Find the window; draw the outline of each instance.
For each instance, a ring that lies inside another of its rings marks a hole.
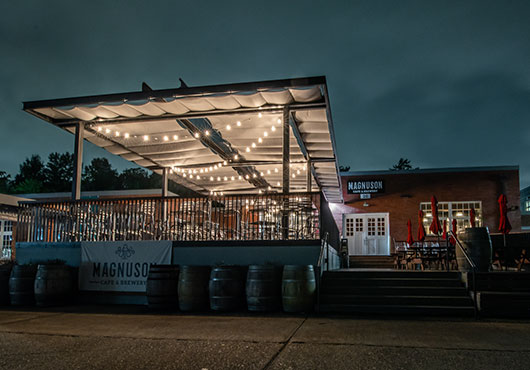
[[[468,201],[466,202],[438,202],[438,215],[442,228],[445,219],[447,223],[447,230],[451,230],[453,218],[457,221],[457,233],[470,225],[469,214],[472,207],[475,212],[475,226],[479,227],[483,225],[481,201]],[[428,235],[432,235],[429,230],[432,221],[431,202],[421,202],[420,207],[424,214],[423,224]]]
[[[353,236],[354,229],[353,228],[353,223],[354,219],[350,218],[346,218],[346,237]]]
[[[524,211],[526,212],[530,212],[530,199],[527,199],[524,204]]]
[[[0,220],[0,245],[1,249],[0,258],[7,259],[11,259],[11,252],[13,221],[4,220]]]

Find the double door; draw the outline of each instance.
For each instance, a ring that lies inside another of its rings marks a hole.
[[[348,249],[349,255],[390,255],[389,230],[388,221],[389,217],[388,213],[371,213],[367,214],[343,214],[343,231],[344,237],[348,239]]]

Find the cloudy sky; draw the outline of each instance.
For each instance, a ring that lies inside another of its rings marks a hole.
[[[22,102],[26,101],[139,90],[143,80],[155,89],[178,87],[178,77],[183,78],[189,86],[195,86],[321,75],[327,76],[340,164],[350,166],[352,170],[376,170],[389,168],[402,156],[421,168],[469,166],[520,165],[521,188],[530,184],[530,0],[476,1],[259,1],[72,1],[35,1],[21,0],[0,2],[0,169],[15,175],[23,159],[36,152],[45,158],[52,151],[73,151],[73,136],[22,111]],[[85,147],[86,159],[106,155],[119,170],[131,166],[127,162],[87,143]]]

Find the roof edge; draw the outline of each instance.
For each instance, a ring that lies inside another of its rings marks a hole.
[[[429,173],[462,172],[475,172],[498,171],[519,171],[519,165],[506,165],[504,166],[461,167],[432,168],[424,169],[400,170],[384,170],[362,171],[357,171],[341,172],[340,175],[344,176],[377,175],[393,175],[414,174]]]

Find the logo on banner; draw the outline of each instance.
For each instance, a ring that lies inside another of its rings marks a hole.
[[[122,248],[121,246],[117,248],[116,253],[119,257],[125,260],[126,259],[130,258],[135,252],[133,248],[128,246],[126,243]]]

